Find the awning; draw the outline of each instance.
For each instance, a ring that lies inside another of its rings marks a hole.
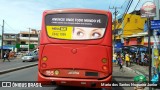
[[[14,46],[9,46],[5,45],[4,44],[3,49],[12,49],[16,47]],[[1,50],[1,45],[0,48]]]

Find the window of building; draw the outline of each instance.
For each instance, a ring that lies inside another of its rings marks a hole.
[[[122,23],[122,18],[120,18],[119,20],[118,18],[118,23]]]
[[[15,38],[15,35],[11,35],[11,38]]]
[[[38,37],[38,34],[35,34],[34,37]]]
[[[138,23],[138,19],[135,19],[135,23]]]
[[[38,34],[31,34],[30,37],[38,37]]]
[[[11,45],[12,44],[11,41],[7,41],[7,45]]]
[[[22,37],[28,37],[30,35],[26,34],[22,34]]]
[[[9,38],[9,35],[5,35],[6,38]]]
[[[130,18],[127,18],[127,22],[130,22]]]
[[[26,42],[22,41],[21,44],[26,44]]]

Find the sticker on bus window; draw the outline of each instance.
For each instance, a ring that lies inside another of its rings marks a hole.
[[[49,37],[59,39],[77,40],[97,39],[102,38],[104,35],[106,29],[107,21],[107,16],[103,15],[95,14],[50,14],[46,16],[45,20],[47,33]]]
[[[48,26],[46,27],[47,29],[48,35],[53,38],[66,39],[72,39],[72,37],[73,27],[69,26]]]

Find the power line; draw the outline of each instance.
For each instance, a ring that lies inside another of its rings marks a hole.
[[[115,1],[113,5],[113,7],[116,6],[116,0]]]
[[[8,32],[6,31],[14,32],[16,31],[14,31],[10,28],[9,27],[5,27],[5,29],[4,33]],[[6,24],[6,23],[5,22],[5,24]]]
[[[14,31],[15,31],[18,32],[14,29],[5,21],[5,23],[8,27]]]
[[[111,0],[110,1],[109,5],[108,10],[110,9]]]
[[[16,30],[12,28],[6,21],[4,21],[5,25],[9,26],[5,28],[8,28],[7,30],[9,30],[9,31],[16,31],[17,32]],[[2,26],[1,24],[0,26]],[[4,32],[5,32],[5,29]],[[11,28],[9,29],[9,28]]]
[[[133,11],[135,11],[135,10],[140,2],[140,0],[139,0],[135,7]],[[129,18],[130,18],[134,15],[132,13]],[[123,26],[125,27],[128,23],[128,22]]]
[[[122,8],[124,4],[125,4],[126,0],[125,0],[121,6]]]
[[[127,7],[123,15],[122,20],[123,22],[124,20],[124,19],[131,5],[133,1],[134,0],[130,0],[128,3]],[[120,26],[121,24],[122,26],[122,23],[118,25],[118,29]]]

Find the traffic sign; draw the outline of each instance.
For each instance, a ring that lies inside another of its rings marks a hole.
[[[160,20],[151,20],[151,29],[160,29]]]

